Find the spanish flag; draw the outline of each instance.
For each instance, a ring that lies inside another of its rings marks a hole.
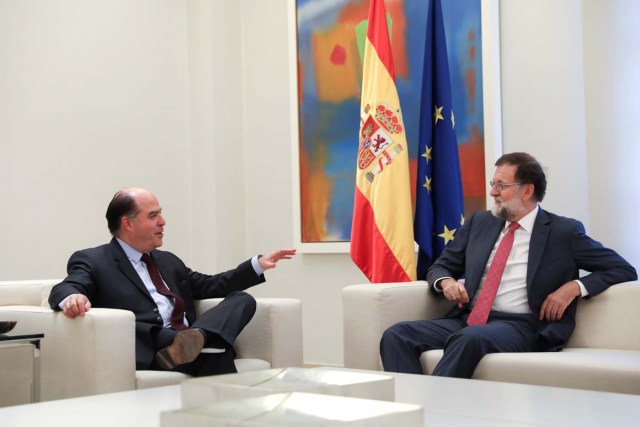
[[[350,252],[352,259],[373,284],[416,280],[416,272],[408,152],[402,115],[395,83],[395,75],[383,0],[371,0],[368,21],[367,35],[364,52],[363,77],[361,100],[361,118],[357,161],[356,182]]]

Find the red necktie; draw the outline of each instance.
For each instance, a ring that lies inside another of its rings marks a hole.
[[[509,254],[513,245],[515,229],[519,228],[519,224],[514,222],[509,225],[507,232],[500,242],[489,268],[486,278],[475,305],[472,310],[467,320],[468,325],[486,324],[488,318],[499,287]]]
[[[148,254],[143,254],[141,259],[146,265],[150,276],[155,287],[160,294],[174,299],[174,307],[171,316],[171,327],[176,330],[182,330],[186,329],[183,318],[184,316],[184,300],[179,296],[170,290],[163,282],[156,264],[152,257]]]

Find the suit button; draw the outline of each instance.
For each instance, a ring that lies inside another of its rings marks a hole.
[[[154,308],[154,312],[156,312],[156,313],[160,310],[157,308],[158,307]]]
[[[162,321],[162,319],[159,315],[159,317],[157,317],[157,321],[160,322]]]

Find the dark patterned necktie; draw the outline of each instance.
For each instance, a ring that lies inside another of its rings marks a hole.
[[[170,324],[173,329],[180,330],[186,329],[183,318],[184,318],[184,308],[185,306],[184,301],[181,297],[170,290],[163,282],[156,264],[152,257],[148,254],[143,254],[141,259],[146,265],[150,276],[155,287],[160,294],[174,299],[174,307],[171,316]]]
[[[513,246],[515,229],[519,228],[519,223],[511,223],[506,234],[500,242],[490,266],[486,278],[475,305],[472,310],[467,320],[468,325],[486,324],[489,315],[499,287],[503,273],[505,269],[507,259]]]

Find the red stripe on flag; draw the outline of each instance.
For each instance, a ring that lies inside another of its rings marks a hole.
[[[375,49],[380,60],[384,65],[392,79],[395,83],[395,74],[391,48],[384,4],[383,0],[371,0],[369,12],[367,32],[367,37]]]
[[[353,222],[350,253],[353,261],[363,272],[372,283],[407,282],[411,280],[397,259],[375,223],[374,211],[367,198],[361,192],[357,185],[355,191]]]

